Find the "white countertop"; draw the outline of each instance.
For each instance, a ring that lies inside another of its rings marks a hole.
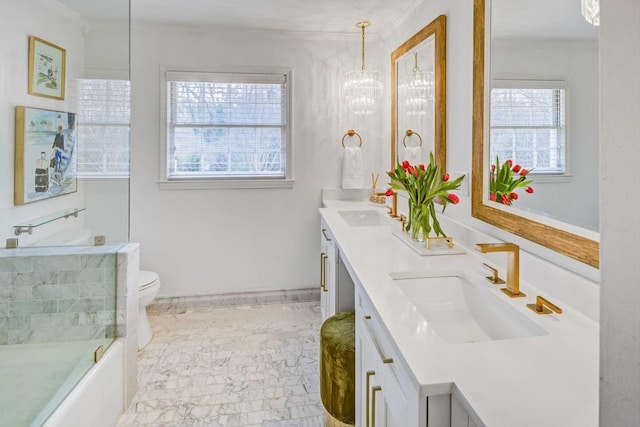
[[[343,210],[372,210],[377,208],[365,202],[339,200],[327,202],[320,212],[331,231],[354,281],[363,288],[385,326],[424,396],[449,393],[454,384],[486,426],[522,427],[531,426],[598,426],[599,348],[599,325],[578,311],[563,305],[563,314],[538,315],[526,308],[526,304],[535,302],[536,295],[542,295],[554,302],[553,296],[542,292],[520,278],[520,288],[528,297],[510,299],[483,278],[489,273],[481,264],[487,260],[471,247],[465,255],[419,256],[392,234],[392,227],[400,227],[399,223],[389,219],[389,226],[367,227],[352,227],[338,213]],[[470,277],[486,284],[489,291],[547,331],[547,335],[525,338],[467,343],[456,343],[443,341],[420,314],[411,310],[412,304],[389,276],[390,272],[421,271],[435,271],[464,272]]]

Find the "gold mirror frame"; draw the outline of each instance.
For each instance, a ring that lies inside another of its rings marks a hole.
[[[419,44],[433,35],[435,39],[434,85],[434,155],[436,163],[440,165],[442,171],[446,169],[446,15],[440,15],[406,41],[393,52],[391,56],[391,170],[396,169],[397,135],[397,60]]]
[[[587,238],[579,235],[502,210],[490,206],[484,203],[485,171],[484,151],[485,123],[485,116],[484,112],[485,104],[485,21],[486,13],[485,0],[474,0],[473,91],[472,170],[472,216],[483,221],[562,254],[599,269],[599,242]]]

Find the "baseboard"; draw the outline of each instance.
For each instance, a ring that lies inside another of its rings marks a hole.
[[[243,292],[206,295],[183,297],[159,297],[151,304],[147,308],[148,313],[166,313],[168,312],[177,314],[192,310],[231,306],[248,305],[254,305],[320,301],[320,295],[319,288],[269,291]]]

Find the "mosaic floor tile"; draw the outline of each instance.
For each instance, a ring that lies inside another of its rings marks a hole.
[[[322,427],[324,411],[319,396],[318,355],[320,316],[319,301],[313,301],[187,310],[183,313],[167,312],[149,313],[149,320],[155,335],[147,347],[139,353],[139,389],[130,407],[120,418],[118,427],[148,426],[195,426],[210,427],[223,426]]]

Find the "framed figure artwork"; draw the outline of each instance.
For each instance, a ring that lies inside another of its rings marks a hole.
[[[63,100],[65,95],[65,80],[66,50],[60,47],[34,36],[29,36],[29,43],[28,82],[28,94],[33,95]]]
[[[16,106],[15,178],[14,183],[14,205],[20,205],[71,193],[77,191],[76,145],[77,137],[76,114],[67,112],[49,110],[20,106]]]

